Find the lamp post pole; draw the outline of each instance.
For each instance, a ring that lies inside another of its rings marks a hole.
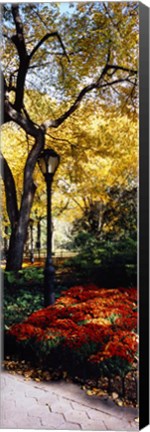
[[[41,241],[41,224],[40,217],[37,222],[37,239],[36,246],[38,253],[38,258],[40,261],[40,257]]]
[[[33,263],[34,263],[34,255],[33,240],[33,219],[31,219],[29,220],[30,232],[30,243],[31,241],[30,246],[30,262]]]
[[[53,304],[55,300],[55,291],[54,287],[55,283],[55,272],[52,261],[52,215],[51,206],[52,186],[52,182],[53,178],[51,174],[46,174],[45,177],[47,188],[47,256],[45,265],[44,276],[44,299],[45,307],[46,307]]]
[[[52,261],[52,211],[51,207],[52,187],[52,183],[54,175],[59,165],[60,157],[53,149],[46,149],[41,152],[38,159],[38,163],[46,182],[47,192],[47,255],[45,264],[44,275],[44,306],[46,307],[53,304],[55,300],[55,272]]]

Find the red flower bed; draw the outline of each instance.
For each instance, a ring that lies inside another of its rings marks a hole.
[[[16,339],[20,341],[22,340],[26,340],[33,337],[37,337],[37,338],[43,334],[43,332],[41,328],[40,327],[36,327],[30,324],[26,323],[20,323],[22,324],[17,324],[13,325],[10,331],[10,335],[11,334],[16,337]]]
[[[103,350],[103,351],[98,352],[94,355],[92,355],[89,359],[89,361],[96,363],[98,363],[112,357],[121,357],[121,358],[126,360],[130,363],[134,362],[133,361],[134,355],[136,353],[137,349],[137,336],[135,333],[123,331],[122,330],[117,333],[112,334],[112,340],[109,341],[105,346]]]
[[[42,348],[42,343],[50,342],[44,353],[49,355],[54,345],[50,343],[56,341],[58,347],[60,343],[60,350],[69,350],[79,355],[82,361],[86,361],[89,364],[100,364],[109,359],[118,358],[124,360],[131,366],[134,362],[137,350],[137,336],[136,332],[137,326],[137,314],[136,310],[137,298],[137,292],[135,288],[127,289],[122,288],[112,289],[98,288],[94,285],[90,285],[85,287],[79,286],[72,287],[68,291],[64,292],[54,305],[38,311],[34,313],[25,321],[19,324],[13,325],[9,331],[9,335],[13,336],[17,342],[32,341],[32,349],[36,340],[36,350],[37,348],[37,343],[40,342],[39,352],[43,355]]]

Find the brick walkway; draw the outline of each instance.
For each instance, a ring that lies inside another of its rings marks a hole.
[[[10,429],[26,429],[73,430],[80,430],[103,431],[107,430],[130,431],[138,430],[138,424],[134,420],[138,415],[137,410],[133,408],[119,407],[109,400],[105,401],[97,397],[89,397],[78,385],[64,382],[51,382],[47,383],[31,381],[25,381],[23,377],[16,375],[12,375],[7,372],[1,372],[1,428]]]

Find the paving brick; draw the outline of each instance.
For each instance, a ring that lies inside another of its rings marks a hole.
[[[131,423],[127,421],[118,419],[117,420],[111,416],[106,419],[108,420],[104,420],[104,424],[105,424],[108,430],[121,431],[129,431],[136,430],[136,426],[134,427],[132,426],[131,428]]]
[[[14,422],[14,419],[13,421],[11,417],[10,420],[8,417],[6,421],[6,419],[1,419],[0,425],[1,427],[1,429],[6,429],[4,428],[9,429],[11,430],[15,428],[17,429],[18,428],[18,424]]]
[[[89,420],[86,422],[82,422],[81,425],[81,429],[84,430],[105,431],[107,429],[103,421],[97,421],[99,420],[95,421]]]
[[[91,409],[87,409],[87,415],[90,420],[93,421],[93,420],[100,421],[100,420],[104,421],[108,422],[107,421],[110,417],[112,418],[111,414],[102,412],[103,411]],[[117,419],[114,420],[117,421]]]
[[[37,392],[36,397],[36,401],[37,399],[38,404],[43,405],[48,405],[50,407],[54,404],[60,404],[60,398],[59,400],[58,396],[51,394],[50,390],[48,393],[44,394],[42,394],[42,395]]]
[[[57,401],[51,404],[48,403],[49,406],[52,412],[60,413],[64,412],[64,413],[68,411],[73,411],[73,409],[71,403],[71,402],[62,399],[61,402]]]
[[[23,418],[22,416],[22,418],[20,417],[17,422],[17,428],[20,429],[26,429],[24,428],[31,429],[41,429],[41,423],[40,418],[36,417],[37,418],[27,417]]]
[[[30,397],[32,398],[37,397],[38,394],[40,394],[40,397],[44,397],[44,396],[46,397],[49,392],[45,390],[43,391],[44,390],[39,390],[38,392],[38,389],[33,387],[33,389],[30,387],[29,389],[28,387],[24,389],[26,390],[24,391],[25,397],[28,397],[26,398]]]
[[[88,419],[87,413],[86,412],[82,412],[77,410],[76,411],[72,410],[69,410],[64,413],[64,415],[66,420],[69,421],[79,423],[84,420],[85,421],[89,420]]]
[[[0,387],[1,391],[5,390],[6,382],[6,380],[5,379],[1,380],[0,378]]]
[[[12,417],[14,417],[15,407],[12,403],[8,408],[3,405],[2,408],[2,415],[4,419],[8,419],[10,417],[14,418]]]
[[[74,410],[76,410],[81,411],[81,412],[86,410],[86,411],[90,408],[86,405],[81,403],[80,405],[78,402],[71,401],[71,405]]]
[[[56,429],[58,429],[60,424],[64,423],[64,419],[65,421],[63,414],[61,414],[53,413],[49,412],[49,415],[45,415],[41,418],[42,426],[48,427],[48,428],[52,427]]]
[[[65,422],[63,423],[59,426],[59,430],[65,430],[63,429],[68,430],[81,430],[81,428],[80,424],[69,422]]]
[[[43,418],[42,417],[50,415],[50,411],[48,405],[44,405],[42,406],[36,403],[32,405],[26,405],[28,414],[30,416],[36,417],[38,414],[38,418],[39,417]]]
[[[132,430],[138,430],[139,432],[139,424],[136,422],[134,421],[130,423],[130,426]]]

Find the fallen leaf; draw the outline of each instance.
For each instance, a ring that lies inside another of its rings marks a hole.
[[[107,395],[106,391],[100,390],[97,392],[98,396],[105,397],[103,398],[108,399],[108,393]]]
[[[91,390],[86,390],[86,394],[90,396],[91,396],[95,393]]]
[[[113,392],[112,395],[112,399],[115,400],[117,399],[119,395],[115,392]]]
[[[67,372],[65,370],[63,373],[63,378],[65,379],[67,376]]]
[[[119,406],[123,406],[123,401],[119,400],[117,402],[118,407]]]

